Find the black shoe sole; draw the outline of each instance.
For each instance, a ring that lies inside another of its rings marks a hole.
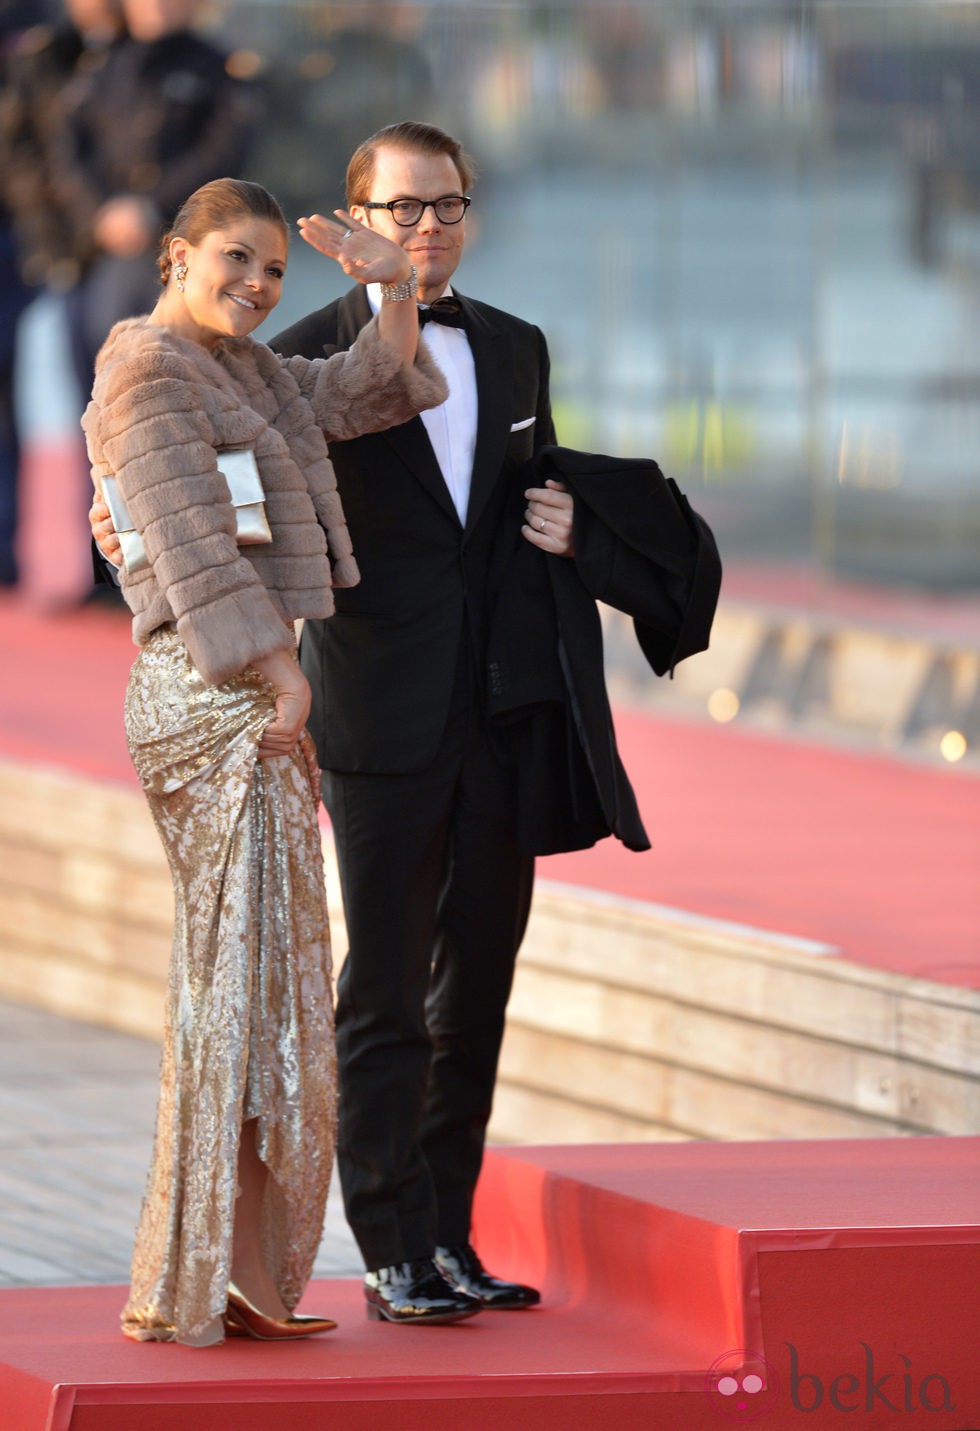
[[[404,1316],[393,1313],[376,1303],[368,1301],[366,1305],[366,1315],[369,1320],[387,1322],[392,1324],[415,1325],[427,1325],[446,1324],[466,1319],[485,1309],[481,1306],[453,1311],[430,1313],[418,1313]]]
[[[497,1302],[485,1301],[481,1303],[481,1309],[485,1311],[524,1310],[530,1310],[540,1305],[539,1302],[515,1301],[503,1301]]]

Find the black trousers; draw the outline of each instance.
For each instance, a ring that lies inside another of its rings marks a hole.
[[[323,797],[333,823],[350,947],[338,986],[337,1035],[340,1078],[338,1161],[347,1217],[369,1270],[432,1254],[434,1246],[468,1240],[472,1200],[481,1162],[516,955],[525,930],[531,901],[534,861],[516,845],[516,785],[492,749],[472,682],[461,664],[449,720],[437,758],[427,771],[410,775],[323,774]]]

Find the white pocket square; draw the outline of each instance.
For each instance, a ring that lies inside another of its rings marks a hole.
[[[533,425],[536,420],[536,416],[532,416],[520,421],[512,424],[510,428],[511,433],[517,432],[525,429]]]

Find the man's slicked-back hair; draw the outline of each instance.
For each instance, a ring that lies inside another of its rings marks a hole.
[[[346,176],[346,204],[348,208],[369,200],[375,171],[377,151],[381,148],[398,149],[432,155],[447,154],[453,162],[459,176],[461,193],[467,193],[476,178],[476,164],[460,142],[438,127],[418,121],[404,121],[382,128],[359,145],[349,163]]]

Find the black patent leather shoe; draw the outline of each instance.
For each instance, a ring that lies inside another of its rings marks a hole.
[[[471,1245],[464,1244],[456,1246],[436,1248],[435,1263],[446,1279],[458,1290],[477,1300],[483,1308],[494,1310],[523,1309],[537,1305],[540,1301],[540,1293],[533,1287],[500,1279],[487,1273]]]
[[[452,1322],[467,1318],[483,1309],[480,1300],[457,1288],[445,1278],[432,1258],[422,1258],[370,1271],[365,1276],[364,1285],[368,1319],[400,1323],[435,1324]]]

